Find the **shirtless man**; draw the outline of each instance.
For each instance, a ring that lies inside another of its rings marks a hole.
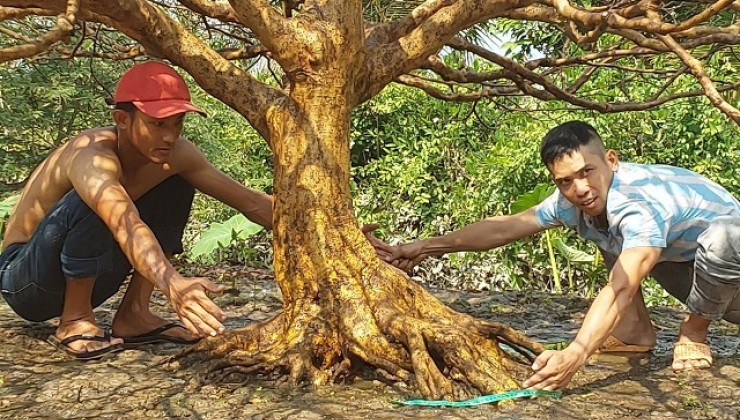
[[[108,352],[120,349],[125,341],[136,343],[159,341],[191,343],[206,335],[216,335],[224,330],[225,313],[207,296],[206,291],[217,292],[223,288],[203,277],[187,278],[179,274],[170,263],[168,256],[182,251],[182,234],[192,203],[195,188],[233,207],[255,222],[269,229],[272,225],[272,197],[248,188],[216,169],[195,145],[181,136],[186,112],[205,114],[193,104],[186,84],[174,69],[161,62],[150,61],[133,67],[120,78],[114,98],[113,127],[97,128],[83,132],[51,153],[32,173],[8,222],[0,258],[0,291],[12,309],[26,320],[41,321],[60,316],[58,328],[50,340],[72,356],[81,359],[97,358]],[[112,336],[97,325],[93,310],[117,291],[133,267],[132,279],[112,322]],[[165,294],[183,325],[170,323],[149,310],[150,295],[155,287]]]

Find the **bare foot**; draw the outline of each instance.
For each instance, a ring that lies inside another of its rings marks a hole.
[[[682,371],[690,371],[700,369],[705,369],[711,367],[712,360],[709,348],[705,343],[706,341],[710,320],[691,314],[685,318],[679,329],[679,337],[674,349],[674,359],[672,365],[673,370],[677,372]]]
[[[651,322],[650,315],[645,306],[641,289],[634,298],[632,302],[623,313],[621,318],[612,332],[612,336],[624,345],[642,347],[649,349],[654,348],[656,343],[656,335],[655,330]]]
[[[134,313],[120,308],[113,321],[112,326],[112,332],[115,337],[134,337],[147,334],[171,322],[147,310]],[[200,338],[185,328],[173,326],[172,328],[167,329],[160,334],[184,341],[194,341]]]
[[[93,320],[89,319],[73,320],[61,321],[55,333],[56,338],[61,341],[73,336],[94,337],[104,337],[105,331],[97,326]],[[115,345],[121,345],[123,340],[113,337],[109,341],[79,339],[72,341],[65,345],[69,352],[73,354],[81,354],[94,352],[108,348]]]

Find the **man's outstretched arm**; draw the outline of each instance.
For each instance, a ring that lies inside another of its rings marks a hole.
[[[545,351],[536,359],[532,366],[536,372],[522,385],[526,387],[554,390],[565,387],[575,373],[591,354],[595,352],[612,332],[619,321],[624,310],[629,306],[636,295],[642,280],[648,275],[659,259],[662,249],[654,247],[637,247],[624,250],[617,260],[609,276],[609,283],[601,290],[592,304],[574,341],[563,351]]]
[[[108,227],[113,236],[136,271],[150,281],[168,297],[179,317],[191,332],[202,335],[213,335],[225,329],[221,323],[225,318],[225,314],[206,295],[206,290],[219,291],[220,287],[204,278],[189,279],[182,276],[175,270],[166,256],[150,228],[141,220],[138,210],[120,181],[121,175],[120,163],[115,154],[89,148],[85,148],[75,152],[68,168],[68,177],[73,187],[83,200],[101,219]]]
[[[429,256],[453,252],[472,251],[484,251],[505,245],[518,239],[543,231],[544,229],[537,221],[534,207],[516,214],[490,217],[466,226],[460,229],[441,236],[421,240],[393,247],[390,255],[385,257],[384,260],[404,270],[408,270]]]
[[[239,211],[252,221],[268,229],[272,229],[272,216],[274,200],[272,196],[249,188],[238,182],[214,167],[200,150],[187,140],[183,140],[181,154],[178,158],[178,166],[182,167],[180,174],[192,185],[200,191],[222,202]]]

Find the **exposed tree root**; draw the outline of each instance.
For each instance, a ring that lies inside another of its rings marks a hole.
[[[397,270],[377,263],[374,270],[361,279],[330,290],[323,290],[318,299],[288,301],[283,313],[267,321],[231,331],[217,337],[205,339],[178,357],[202,357],[212,360],[210,371],[223,381],[228,375],[274,372],[292,384],[307,382],[317,386],[342,380],[361,362],[376,369],[381,376],[390,380],[413,381],[422,396],[432,399],[460,399],[519,388],[515,375],[521,376],[527,364],[543,349],[540,345],[506,325],[484,321],[453,311]],[[501,349],[498,344],[505,344],[512,350],[513,355]]]

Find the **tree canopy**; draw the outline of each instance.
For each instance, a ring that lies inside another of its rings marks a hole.
[[[471,101],[493,97],[531,96],[541,100],[562,100],[580,107],[609,112],[646,109],[680,97],[703,95],[738,124],[740,116],[732,103],[737,102],[740,28],[736,14],[740,7],[738,0],[655,1],[651,0],[595,1],[587,0],[503,1],[445,0],[411,1],[328,1],[202,0],[117,1],[1,0],[2,42],[0,61],[93,56],[112,59],[130,59],[146,55],[170,60],[192,74],[206,91],[238,110],[264,135],[264,116],[271,102],[285,92],[280,86],[267,86],[246,73],[260,56],[278,64],[281,86],[290,89],[290,82],[311,78],[318,62],[333,59],[333,51],[320,37],[331,27],[342,38],[331,44],[336,48],[356,49],[354,104],[367,100],[392,80],[415,87],[444,100]],[[521,47],[516,51],[500,50],[475,38],[483,32],[514,40]],[[615,86],[612,92],[595,92],[589,81],[599,74],[608,74]],[[455,60],[451,51],[464,53],[466,60]],[[639,85],[640,97],[628,89],[628,85]],[[236,98],[228,93],[235,89],[243,93]]]

